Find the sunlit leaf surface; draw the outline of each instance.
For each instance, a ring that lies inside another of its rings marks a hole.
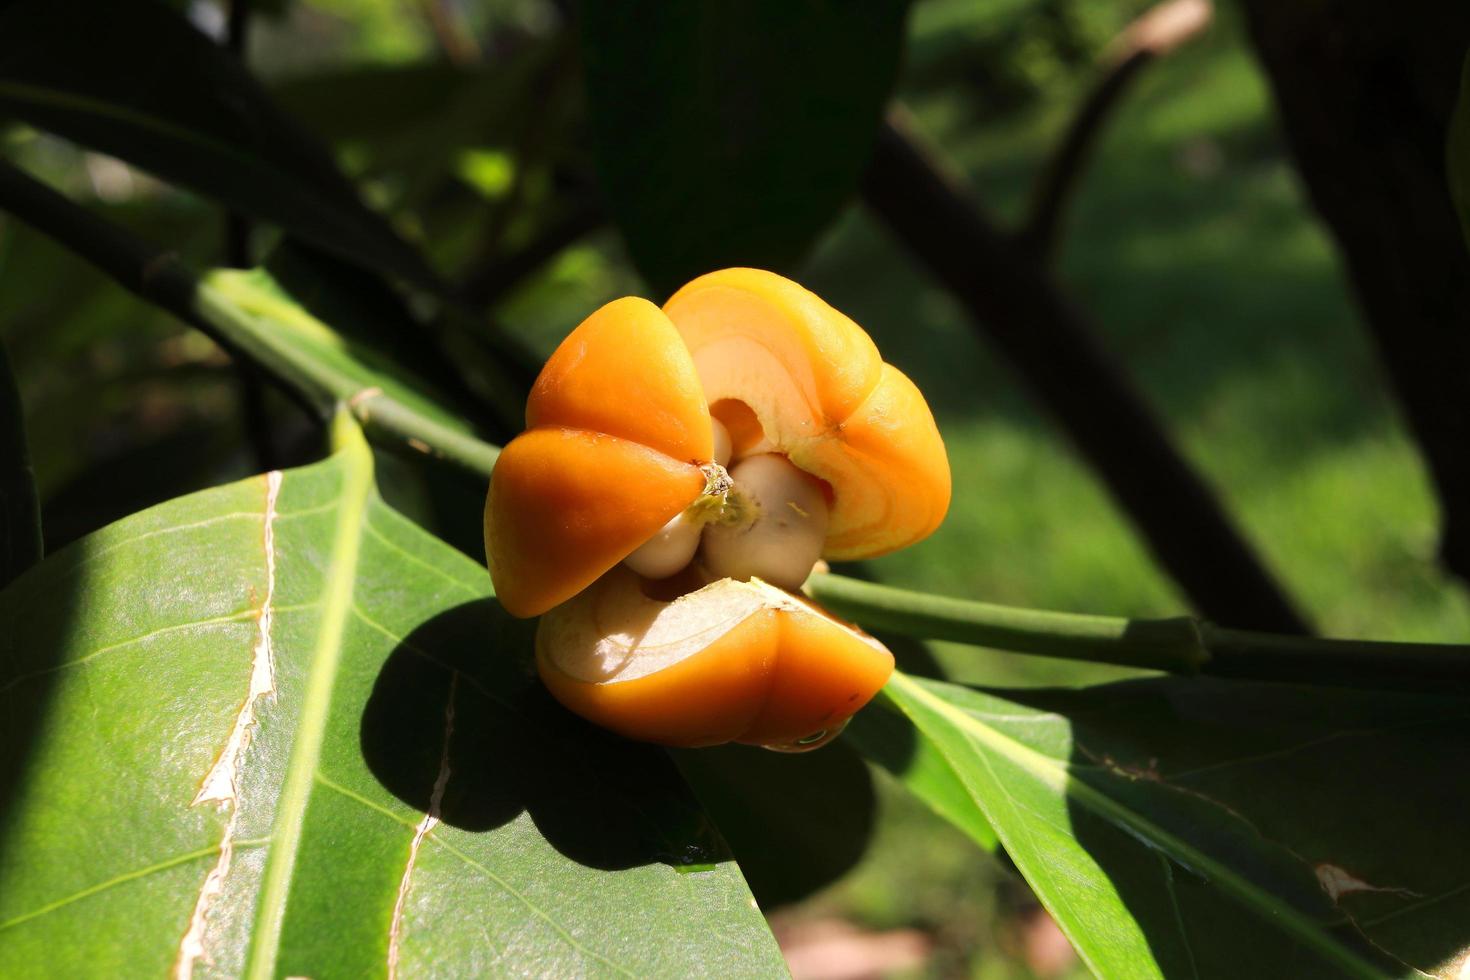
[[[369,453],[354,429],[327,462],[195,494],[135,515],[49,557],[0,596],[0,976],[366,976],[781,975],[780,955],[737,869],[663,753],[591,730],[550,701],[525,666],[528,625],[508,619],[491,599],[485,570],[392,512],[376,497]]]
[[[886,690],[927,741],[948,760],[1006,849],[1092,969],[1105,977],[1460,977],[1470,951],[1470,845],[1463,816],[1469,811],[1470,705],[1459,699],[1191,680],[1137,681],[1077,691],[989,693],[898,675]]]

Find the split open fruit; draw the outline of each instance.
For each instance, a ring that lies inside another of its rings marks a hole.
[[[708,745],[734,740],[796,750],[824,743],[885,684],[894,660],[882,645],[795,594],[818,559],[870,558],[918,541],[936,529],[949,506],[950,475],[942,442],[921,393],[900,371],[883,361],[865,331],[804,288],[769,271],[730,269],[701,276],[677,292],[662,309],[632,296],[603,306],[570,334],[547,362],[527,402],[527,430],[505,447],[494,470],[485,512],[486,555],[499,600],[514,616],[544,615],[537,634],[537,666],[549,690],[572,711],[630,737],[676,745]]]

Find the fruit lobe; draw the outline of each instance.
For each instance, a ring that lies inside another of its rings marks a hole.
[[[797,466],[830,484],[834,498],[823,556],[841,561],[874,557],[914,543],[932,533],[948,510],[951,488],[947,457],[928,405],[912,383],[900,370],[884,363],[868,335],[852,321],[797,284],[771,273],[752,269],[729,269],[701,276],[678,291],[663,307],[688,346],[706,398],[741,446],[743,434],[756,424],[768,445],[763,450],[783,453]],[[746,406],[754,419],[732,405]]]
[[[486,504],[485,529],[487,560],[500,602],[514,616],[535,616],[571,597],[643,543],[700,495],[706,481],[698,466],[713,454],[713,435],[708,409],[685,346],[667,318],[651,302],[629,297],[604,306],[573,331],[551,357],[534,386],[527,407],[528,430],[508,444],[497,461]]]
[[[585,320],[558,347],[539,374],[528,399],[526,427],[559,426],[609,434],[653,448],[675,459],[697,463],[709,461],[713,455],[713,433],[703,389],[680,336],[657,306],[639,297],[626,297],[608,303]]]
[[[537,666],[544,683],[559,701],[586,719],[629,737],[669,745],[692,747],[735,741],[763,745],[788,745],[840,727],[882,687],[893,669],[893,657],[881,644],[805,602],[764,583],[723,579],[668,602],[647,596],[634,573],[619,568],[543,618],[537,633]]]

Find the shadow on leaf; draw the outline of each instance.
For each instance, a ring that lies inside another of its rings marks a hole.
[[[798,901],[840,878],[863,857],[872,833],[876,801],[870,771],[843,738],[817,751],[796,755],[770,752],[750,746],[736,745],[673,751],[676,763],[732,848],[750,888],[764,910]]]
[[[536,678],[530,659],[534,624],[512,619],[492,599],[457,606],[422,623],[392,653],[379,673],[361,719],[360,740],[364,756],[375,777],[394,795],[417,810],[429,811],[443,763],[449,767],[438,809],[442,822],[468,831],[487,832],[528,815],[541,835],[562,854],[587,866],[610,871],[660,862],[684,870],[701,870],[730,857],[723,840],[696,803],[664,751],[617,737],[581,721],[552,700]]]

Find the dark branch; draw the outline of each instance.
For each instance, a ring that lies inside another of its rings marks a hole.
[[[957,186],[940,173],[904,134],[891,124],[884,127],[862,187],[866,203],[966,307],[984,336],[1008,358],[1051,412],[1143,535],[1158,561],[1208,619],[1277,632],[1304,633],[1308,628],[1234,526],[1206,484],[1180,454],[1115,359],[1099,342],[1091,325],[1026,254],[1014,248]]]
[[[1026,220],[1017,238],[1041,261],[1050,260],[1055,248],[1061,216],[1076,190],[1104,124],[1130,82],[1154,56],[1150,51],[1139,49],[1111,69],[1091,92],[1073,119],[1065,135],[1044,167],[1035,187]]]
[[[1428,464],[1441,513],[1439,560],[1445,568],[1470,583],[1470,311],[1470,259],[1445,178],[1445,142],[1470,32],[1470,6],[1463,3],[1379,4],[1297,4],[1250,0],[1242,5],[1252,43],[1270,81],[1287,142],[1314,205],[1341,249],[1357,298],[1411,432]]]
[[[0,161],[0,209],[53,239],[118,282],[129,291],[202,332],[238,360],[245,359],[235,344],[196,312],[193,301],[198,282],[173,252],[161,251],[79,205],[5,161]],[[272,375],[271,380],[280,390],[316,419],[322,418],[318,408],[304,394]]]
[[[253,264],[251,245],[252,227],[248,218],[238,212],[231,210],[225,213],[225,263],[234,268],[250,268]],[[224,45],[244,66],[248,55],[251,0],[229,0]]]
[[[462,66],[477,63],[481,58],[481,51],[478,42],[462,21],[457,11],[443,0],[421,0],[419,6],[444,56],[453,64]]]
[[[1108,70],[1076,112],[1066,132],[1043,169],[1034,190],[1028,216],[1018,237],[1040,261],[1048,260],[1054,252],[1062,216],[1087,168],[1093,149],[1114,108],[1144,66],[1198,35],[1210,22],[1213,12],[1210,0],[1170,0],[1147,11],[1114,40]]]

